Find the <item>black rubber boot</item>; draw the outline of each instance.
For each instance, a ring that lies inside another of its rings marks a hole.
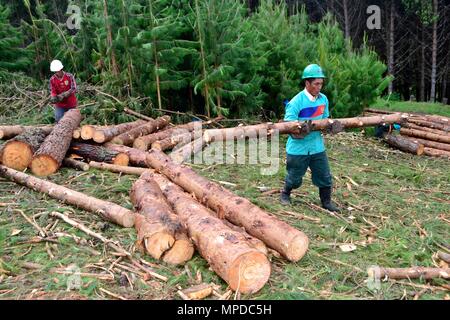
[[[322,203],[322,207],[330,211],[339,213],[341,211],[336,205],[332,203],[331,198],[331,194],[332,190],[331,187],[327,187],[325,188],[320,188],[319,190],[320,198]]]
[[[281,195],[280,200],[281,204],[286,205],[290,205],[291,203],[290,194],[291,196],[291,189],[286,189],[288,188],[284,187],[281,193]]]

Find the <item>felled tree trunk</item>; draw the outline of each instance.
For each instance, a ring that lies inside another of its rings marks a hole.
[[[54,128],[50,134],[46,138],[34,155],[31,165],[31,169],[34,174],[40,176],[46,176],[56,172],[61,165],[66,153],[69,148],[71,140],[72,140],[73,132],[79,126],[81,119],[81,112],[77,109],[72,109],[67,112]]]
[[[21,134],[7,141],[4,146],[2,154],[2,163],[6,166],[12,168],[16,170],[22,171],[27,168],[32,161],[33,155],[39,147],[44,141],[48,134],[46,130],[41,129],[37,128],[28,129]]]
[[[418,125],[417,125],[413,123],[406,123],[401,126],[404,128],[411,129],[421,131],[428,132],[440,135],[446,135],[450,136],[450,133],[446,131],[435,129]]]
[[[413,118],[409,118],[411,119],[408,119],[408,122],[415,124],[422,127],[426,127],[443,131],[450,132],[450,123],[447,125],[430,121],[422,120]]]
[[[89,166],[87,163],[83,162],[70,158],[65,158],[63,161],[63,165],[67,167],[73,168],[77,170],[84,171],[88,171],[90,167]]]
[[[389,134],[385,136],[384,140],[391,146],[401,150],[405,152],[411,153],[417,155],[422,155],[424,152],[424,147],[423,145],[410,140],[399,135],[395,135]]]
[[[119,145],[111,143],[107,143],[103,145],[107,149],[127,154],[129,158],[131,164],[135,166],[147,168],[148,166],[146,162],[146,158],[147,152],[133,148],[127,147],[128,146]]]
[[[113,139],[114,137],[132,129],[140,126],[146,123],[146,121],[142,120],[132,122],[124,123],[114,126],[109,127],[105,129],[98,130],[94,133],[93,140],[98,143],[104,143],[109,141]]]
[[[439,278],[448,279],[450,278],[450,268],[436,268],[422,267],[400,268],[384,268],[371,268],[367,271],[371,277],[377,277],[380,279],[387,277],[391,279],[414,279],[418,278],[429,279]]]
[[[105,130],[111,127],[112,126],[103,126],[89,125],[85,125],[81,127],[80,135],[81,139],[85,140],[89,140],[93,139],[94,135],[95,135],[96,131]]]
[[[124,166],[128,166],[129,162],[129,158],[127,154],[121,152],[110,150],[101,146],[99,146],[83,143],[76,142],[72,142],[70,146],[70,152],[74,153],[82,157],[88,161],[92,161],[103,162]]]
[[[400,128],[400,133],[403,135],[421,138],[423,139],[430,140],[443,143],[450,143],[450,135],[441,135],[428,132],[411,129],[406,129],[402,128],[401,130]]]
[[[90,161],[89,164],[90,167],[102,170],[111,171],[109,172],[128,174],[141,176],[139,175],[143,174],[147,169],[143,168],[139,168],[127,166],[123,166],[110,164],[101,162]]]
[[[171,137],[166,138],[162,140],[156,141],[152,143],[151,147],[159,150],[164,151],[169,149],[173,149],[175,147],[179,145],[184,145],[198,138],[202,135],[201,131],[197,132],[193,132],[184,134],[182,134]]]
[[[112,143],[123,145],[132,145],[135,139],[142,136],[147,135],[156,131],[168,125],[170,121],[170,116],[164,116],[152,121],[149,121],[145,124],[123,133],[120,135],[112,139]]]
[[[53,126],[26,126],[16,125],[12,125],[10,126],[0,126],[0,139],[6,140],[14,137],[21,134],[25,131],[30,129],[39,128],[43,130],[48,134],[53,130]]]
[[[247,232],[253,236],[261,240],[267,245],[280,253],[288,259],[292,261],[298,261],[303,257],[307,250],[309,241],[304,233],[279,220],[246,199],[238,196],[218,185],[197,174],[191,169],[177,164],[173,161],[161,151],[152,149],[147,154],[147,164],[168,177],[174,182],[190,193],[193,193],[199,201],[216,211],[220,217],[224,217],[231,222],[236,225],[244,227]]]
[[[450,158],[450,152],[448,151],[437,149],[426,147],[424,149],[424,154],[429,156],[438,157],[445,157]]]
[[[193,240],[200,254],[206,259],[213,270],[223,279],[228,283],[232,290],[238,290],[242,293],[253,293],[259,291],[265,284],[269,278],[271,270],[270,264],[265,255],[253,247],[242,233],[232,230],[226,226],[222,220],[218,218],[208,209],[200,204],[180,188],[161,175],[157,174],[151,174],[182,221],[187,227],[190,236]]]
[[[424,146],[429,148],[438,149],[446,151],[450,151],[450,144],[445,143],[441,143],[433,141],[422,139],[414,137],[404,136],[404,137],[409,139],[417,143],[423,144]]]
[[[135,214],[131,211],[116,204],[95,198],[87,195],[47,181],[32,176],[0,165],[0,176],[4,177],[17,183],[28,187],[38,192],[44,193],[67,204],[69,204],[97,214],[108,220],[124,227],[132,227],[134,223]]]
[[[182,236],[186,231],[177,216],[172,210],[165,197],[157,184],[147,171],[134,183],[130,195],[133,204],[142,217],[139,217],[136,222],[136,228],[138,235],[138,242],[153,258],[158,259],[162,258],[164,261],[175,264],[183,263],[191,259],[194,250],[192,244],[186,237]],[[169,252],[173,248],[175,252]]]
[[[212,140],[210,140],[203,135],[204,136],[202,136],[174,151],[170,153],[170,155],[171,159],[175,161],[176,163],[180,164],[186,161],[192,157],[190,156],[192,156],[203,150],[203,148]]]

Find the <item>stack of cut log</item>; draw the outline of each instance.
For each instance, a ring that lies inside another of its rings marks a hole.
[[[309,242],[306,235],[245,199],[195,173],[192,169],[178,163],[162,152],[184,143],[190,147],[190,140],[215,141],[243,139],[256,133],[260,136],[267,136],[276,131],[282,134],[298,132],[300,122],[267,123],[254,126],[241,126],[233,128],[201,130],[203,123],[193,122],[177,126],[170,125],[170,118],[166,116],[155,119],[150,118],[112,126],[79,126],[81,115],[77,110],[71,110],[52,128],[22,128],[8,135],[9,139],[0,150],[0,175],[37,191],[45,193],[59,200],[98,214],[105,219],[125,227],[135,227],[137,234],[137,247],[156,259],[173,264],[181,264],[192,258],[195,248],[218,275],[227,282],[231,289],[244,293],[251,293],[260,290],[269,279],[271,267],[268,257],[269,247],[290,261],[299,261],[306,253]],[[135,211],[131,211],[115,204],[90,197],[44,180],[39,179],[18,171],[30,167],[34,175],[45,176],[55,173],[62,164],[73,165],[74,157],[88,161],[92,167],[118,172],[141,175],[129,192]],[[345,127],[351,128],[378,125],[376,124],[403,122],[406,116],[399,114],[360,118],[338,119]],[[326,119],[313,122],[314,130],[324,130],[333,120]]]
[[[408,117],[407,121],[402,124],[399,134],[389,133],[385,135],[384,140],[390,145],[402,151],[418,155],[424,155],[436,157],[443,157],[450,158],[450,118],[442,116],[412,113]],[[365,113],[369,115],[378,115],[382,114],[387,115],[397,114],[394,112],[375,109],[366,109]]]

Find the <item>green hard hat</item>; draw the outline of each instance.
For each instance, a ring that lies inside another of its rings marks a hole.
[[[302,79],[315,78],[326,78],[325,74],[324,74],[322,69],[319,65],[315,64],[309,64],[304,70],[302,75]]]

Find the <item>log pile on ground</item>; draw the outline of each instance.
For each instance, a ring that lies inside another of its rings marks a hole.
[[[204,145],[214,141],[235,140],[268,136],[275,133],[286,134],[298,132],[300,122],[263,123],[251,126],[239,126],[231,128],[202,128],[206,125],[213,125],[218,119],[202,122],[194,122],[178,125],[171,124],[168,116],[153,119],[128,109],[127,110],[142,120],[117,125],[101,126],[85,125],[80,127],[81,116],[78,110],[68,111],[57,125],[38,129],[19,126],[0,126],[0,132],[9,139],[0,149],[0,176],[11,180],[64,202],[95,213],[107,220],[125,227],[135,227],[137,234],[138,244],[146,254],[170,264],[182,264],[192,258],[195,249],[208,262],[211,267],[233,290],[243,293],[254,293],[261,289],[269,279],[271,267],[268,257],[271,248],[290,261],[298,262],[308,251],[309,240],[305,234],[244,198],[201,176],[188,167],[178,163],[161,150],[173,149],[172,155],[187,153],[192,155],[192,147],[198,144],[194,151],[200,151]],[[46,176],[56,172],[61,165],[80,170],[100,169],[119,173],[141,175],[130,191],[130,197],[137,212],[116,205],[17,171],[8,167],[22,170],[29,166],[35,175]],[[347,129],[389,123],[405,123],[406,115],[394,113],[369,117],[338,119]],[[397,147],[416,154],[425,154],[435,147],[447,143],[442,139],[427,145],[407,140],[404,136],[386,138]],[[419,126],[426,122],[434,122],[427,132],[428,136],[446,130],[446,124],[437,122],[434,118],[428,117],[409,124]],[[327,119],[312,122],[314,130],[325,130],[334,120]]]
[[[450,159],[450,118],[442,116],[434,115],[411,113],[405,122],[401,124],[401,129],[397,135],[390,129],[384,137],[384,141],[391,146],[400,150],[418,155],[425,155],[435,157],[445,157]],[[374,109],[366,109],[364,114],[371,115],[387,115],[391,116],[399,113],[389,111]]]

